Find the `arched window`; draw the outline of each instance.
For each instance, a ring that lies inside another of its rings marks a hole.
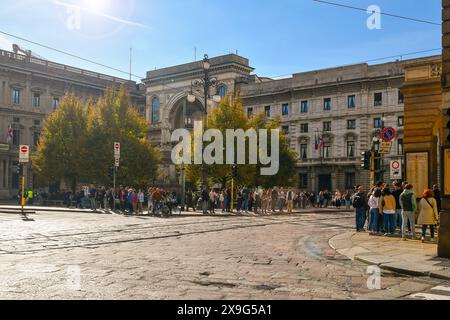
[[[218,92],[219,96],[223,98],[224,97],[226,96],[227,92],[227,86],[222,84],[222,85],[219,86]]]
[[[152,100],[151,119],[153,124],[159,122],[160,118],[160,101],[158,97],[154,97]]]

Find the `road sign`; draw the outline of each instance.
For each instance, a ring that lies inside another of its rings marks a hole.
[[[28,163],[29,161],[29,146],[25,145],[21,145],[19,149],[19,163]]]
[[[402,164],[400,160],[393,160],[395,161],[391,161],[390,168],[391,180],[401,180],[402,178]]]
[[[121,147],[120,143],[119,142],[115,142],[114,145],[114,153],[115,159],[120,159]]]
[[[120,159],[116,158],[115,161],[115,167],[119,167],[120,165]]]
[[[380,145],[379,149],[379,153],[382,154],[390,154],[392,146],[392,142],[382,142]]]
[[[385,142],[390,142],[395,139],[396,135],[396,131],[394,128],[390,127],[384,129],[381,134],[382,140]]]

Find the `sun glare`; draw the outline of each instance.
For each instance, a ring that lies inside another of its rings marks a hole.
[[[82,5],[83,8],[89,11],[96,13],[104,13],[108,11],[108,6],[110,5],[110,1],[108,0],[83,0]]]

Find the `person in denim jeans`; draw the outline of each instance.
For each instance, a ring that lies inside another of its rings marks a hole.
[[[357,188],[358,192],[353,196],[353,205],[355,209],[356,217],[356,228],[357,232],[365,232],[364,228],[366,220],[366,215],[368,207],[368,203],[367,196],[365,192],[365,188],[362,186],[358,186]]]
[[[408,223],[409,222],[411,228],[412,234],[412,239],[414,240],[416,236],[415,219],[415,213],[417,209],[416,195],[414,194],[412,185],[408,184],[405,188],[404,192],[400,196],[400,202],[402,209],[402,240],[406,242],[406,234]]]
[[[379,203],[381,195],[381,191],[375,188],[371,195],[368,202],[370,210],[369,213],[370,211],[369,227],[370,235],[378,235],[380,231],[379,224]]]
[[[382,196],[380,199],[380,212],[382,212],[383,216],[384,228],[385,236],[391,235],[395,232],[396,226],[395,222],[396,208],[396,202],[395,198],[391,193],[389,188],[384,188],[382,191]]]

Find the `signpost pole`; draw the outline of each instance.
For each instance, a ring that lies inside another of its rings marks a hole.
[[[21,210],[23,216],[24,214],[25,196],[25,178],[24,174],[23,165],[21,164],[19,164],[21,167],[22,178],[21,176],[22,183],[22,187],[21,200]]]

